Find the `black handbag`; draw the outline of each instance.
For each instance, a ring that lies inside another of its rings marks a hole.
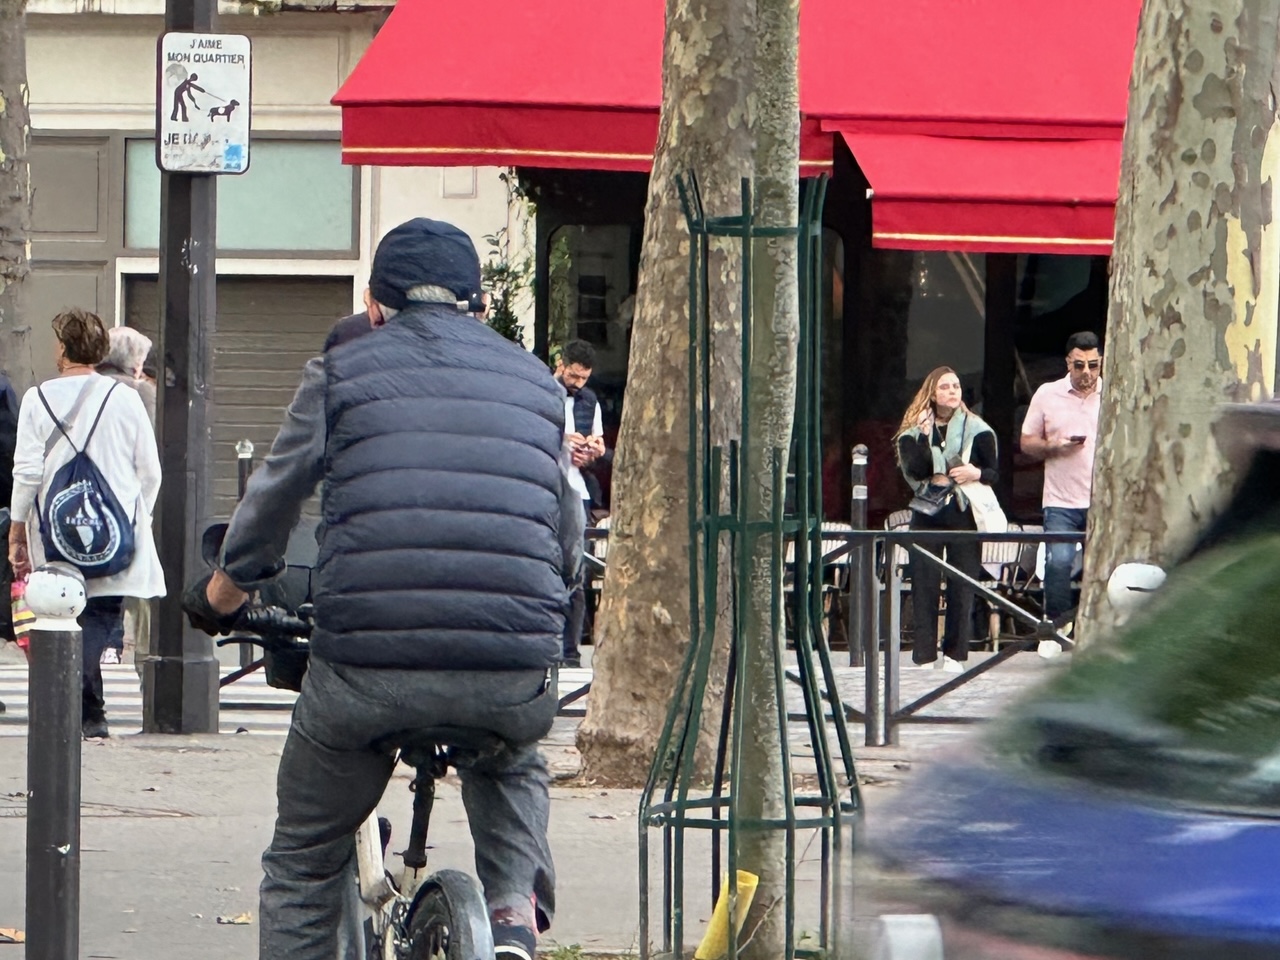
[[[929,483],[922,492],[913,497],[909,505],[912,511],[923,515],[932,517],[941,511],[953,498],[955,485],[954,481],[948,479],[945,484]]]

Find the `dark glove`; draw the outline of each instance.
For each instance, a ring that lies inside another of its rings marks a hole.
[[[192,584],[183,594],[182,605],[191,626],[202,631],[211,636],[217,636],[231,632],[244,610],[245,604],[228,614],[222,614],[212,608],[207,599],[207,588],[213,576],[212,571]]]
[[[247,609],[243,607],[235,615],[237,620],[234,626],[238,630],[254,634],[259,638],[264,649],[275,648],[294,648],[298,640],[308,638],[312,630],[310,605],[304,605],[296,615],[281,607],[270,606]]]

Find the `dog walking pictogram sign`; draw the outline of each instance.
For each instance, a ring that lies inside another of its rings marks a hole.
[[[249,168],[251,81],[251,47],[249,37],[238,35],[183,33],[162,34],[159,44],[157,88],[157,165],[163,171],[199,174],[241,174]]]

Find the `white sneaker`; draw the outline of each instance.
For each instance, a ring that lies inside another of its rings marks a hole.
[[[967,663],[952,658],[948,656],[943,656],[940,661],[942,665],[941,669],[945,672],[956,674],[964,673],[967,669]]]
[[[100,658],[100,664],[119,664],[121,661],[119,654],[115,647],[108,646],[103,652]]]
[[[1049,639],[1039,641],[1037,648],[1037,654],[1041,657],[1047,659],[1052,659],[1060,656],[1063,652],[1063,647],[1058,641]]]

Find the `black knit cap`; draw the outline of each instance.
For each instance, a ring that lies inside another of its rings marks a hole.
[[[467,234],[450,223],[423,218],[416,218],[393,228],[380,242],[374,255],[369,286],[374,300],[387,307],[398,310],[407,307],[406,291],[416,286],[433,285],[452,291],[459,301],[469,301],[479,296],[481,289],[480,264],[473,242]]]

